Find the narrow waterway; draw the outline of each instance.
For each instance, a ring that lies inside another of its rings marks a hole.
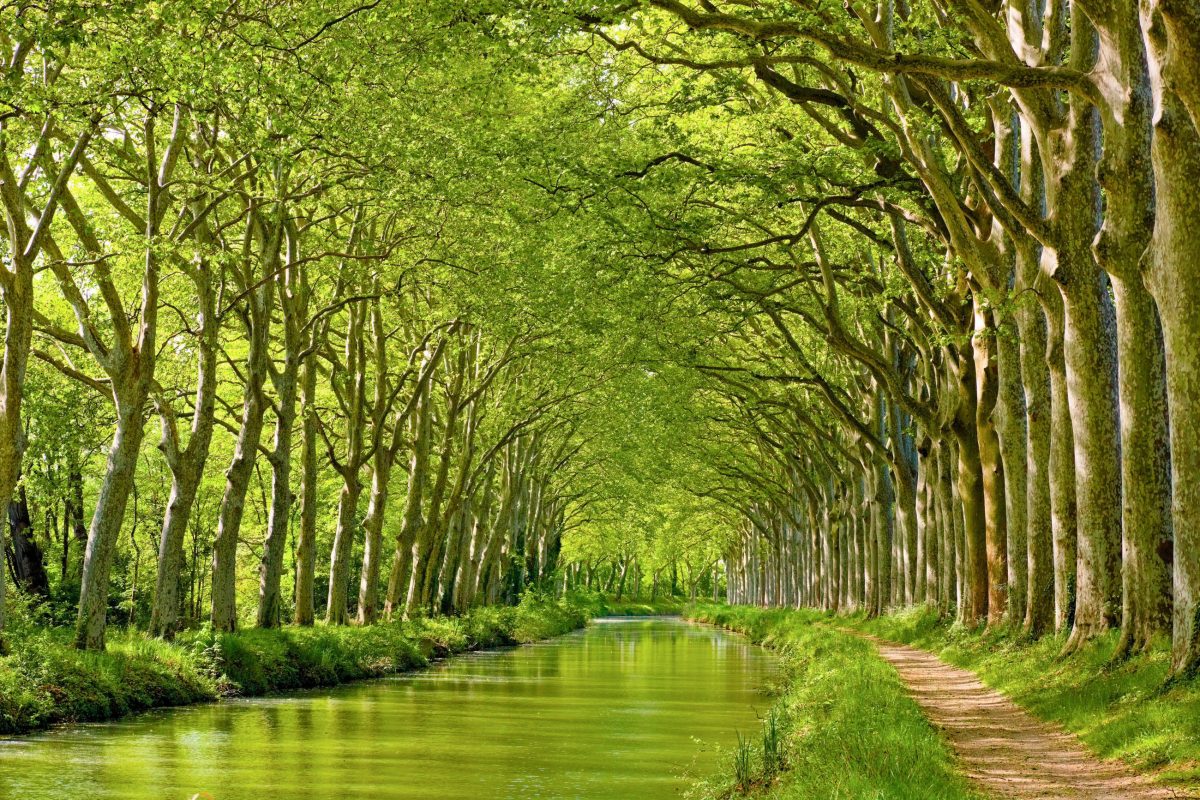
[[[678,797],[693,779],[719,766],[716,750],[735,744],[737,732],[751,734],[770,701],[762,692],[775,666],[770,653],[731,634],[670,618],[599,619],[580,631],[537,645],[461,656],[419,673],[286,697],[238,701],[141,715],[125,722],[67,727],[37,736],[0,742],[0,797],[4,800],[187,800],[195,795],[214,800],[332,800],[402,798],[607,798],[629,800]]]

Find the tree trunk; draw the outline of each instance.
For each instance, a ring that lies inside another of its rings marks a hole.
[[[342,372],[347,385],[343,392],[347,414],[345,422],[346,455],[341,470],[344,481],[339,501],[336,530],[331,554],[326,621],[330,624],[346,624],[349,620],[348,606],[351,557],[359,523],[358,516],[358,503],[361,493],[360,471],[362,466],[363,442],[363,410],[365,399],[366,368],[363,343],[363,304],[354,304],[350,309],[345,347],[345,360]]]
[[[988,605],[987,510],[976,414],[977,405],[974,367],[972,363],[961,363],[956,367],[959,401],[953,428],[958,454],[957,476],[958,486],[958,498],[963,517],[961,565],[966,593],[962,600],[960,615],[966,625],[974,626],[988,617]],[[959,359],[966,361],[966,356],[959,355]]]
[[[234,631],[237,625],[236,594],[237,547],[247,492],[258,453],[267,402],[263,386],[267,378],[269,351],[269,327],[274,301],[274,285],[268,281],[252,293],[248,301],[251,306],[248,316],[250,345],[245,370],[244,400],[240,427],[231,464],[226,473],[226,482],[219,511],[217,531],[213,551],[211,590],[211,623],[217,631]]]
[[[8,520],[10,531],[10,540],[4,552],[16,584],[27,593],[44,599],[49,597],[49,578],[45,564],[44,552],[33,536],[33,525],[24,484],[18,486],[16,498],[8,504]]]
[[[1007,609],[1008,581],[1007,526],[1004,471],[1000,441],[995,420],[999,399],[999,382],[997,332],[990,313],[976,303],[976,333],[973,344],[975,373],[977,391],[976,424],[984,503],[987,595],[987,625],[992,626],[1002,623]]]
[[[1097,269],[1091,277],[1078,276],[1064,292],[1064,351],[1073,426],[1078,519],[1077,577],[1075,622],[1068,648],[1072,648],[1116,624],[1120,613],[1120,499],[1119,436],[1117,418],[1115,326],[1105,278]]]
[[[1136,285],[1113,278],[1118,323],[1122,490],[1121,638],[1115,656],[1120,657],[1147,649],[1156,635],[1168,629],[1171,617],[1169,563],[1172,542],[1169,432],[1164,357],[1160,325],[1153,300],[1141,283],[1139,274]]]
[[[1028,437],[1026,408],[1021,376],[1020,349],[1017,339],[1018,331],[1016,324],[1010,320],[999,328],[996,341],[998,360],[998,396],[995,417],[1003,468],[1008,571],[1007,617],[1013,623],[1022,624],[1026,617],[1028,594]]]
[[[219,321],[216,316],[215,297],[207,264],[201,263],[187,268],[195,286],[199,310],[197,316],[197,386],[189,438],[186,447],[180,449],[174,412],[169,405],[161,408],[163,439],[161,446],[172,475],[172,484],[166,512],[160,533],[155,593],[150,622],[150,633],[170,640],[180,627],[181,598],[180,587],[184,540],[207,461],[213,432],[217,385],[217,338]]]
[[[311,357],[304,362],[300,393],[302,425],[301,440],[301,465],[300,516],[297,536],[295,572],[295,609],[294,620],[297,625],[311,626],[315,619],[314,601],[315,587],[317,492],[317,437],[316,380],[317,368]]]
[[[124,387],[114,391],[117,407],[117,427],[109,452],[106,471],[98,496],[90,528],[83,564],[80,601],[74,642],[79,649],[104,650],[106,618],[112,557],[123,522],[126,506],[135,476],[139,451],[143,436],[143,408],[146,398],[144,391]]]
[[[384,514],[387,505],[391,470],[390,455],[385,447],[377,445],[373,458],[373,462],[368,509],[363,524],[365,534],[362,571],[360,580],[357,622],[363,625],[371,624],[377,620],[379,606],[379,582]]]
[[[292,444],[296,415],[298,364],[295,350],[289,347],[282,367],[274,382],[277,391],[275,428],[272,450],[268,457],[272,473],[271,496],[266,537],[259,572],[259,592],[256,625],[262,628],[278,628],[282,621],[281,583],[288,530],[294,496],[291,487]]]
[[[1200,193],[1200,88],[1196,65],[1200,57],[1200,30],[1192,4],[1178,0],[1142,0],[1142,24],[1150,57],[1150,74],[1155,107],[1152,158],[1155,180],[1155,229],[1145,262],[1146,283],[1156,300],[1162,324],[1165,351],[1173,486],[1172,519],[1174,536],[1172,666],[1175,675],[1188,676],[1200,671],[1200,480],[1200,439],[1195,422],[1200,416],[1200,253]]]
[[[172,470],[172,487],[160,536],[155,594],[150,623],[150,634],[170,640],[179,629],[181,608],[180,587],[184,540],[192,507],[197,496],[203,461],[198,464],[182,463]]]
[[[1049,470],[1051,501],[1055,609],[1054,632],[1070,630],[1074,624],[1076,601],[1076,579],[1078,532],[1078,510],[1075,473],[1074,424],[1068,393],[1063,346],[1063,321],[1061,313],[1048,313],[1047,360],[1050,378],[1051,435],[1050,439]]]
[[[412,422],[413,442],[410,458],[406,496],[401,528],[399,532],[390,575],[384,611],[385,617],[391,619],[393,614],[406,608],[407,593],[411,580],[413,551],[418,531],[423,525],[422,509],[425,489],[428,482],[428,472],[432,434],[432,412],[429,381],[418,386],[416,390],[419,394]]]
[[[1026,609],[1023,625],[1026,632],[1036,639],[1054,626],[1055,593],[1050,476],[1051,416],[1050,377],[1046,362],[1046,326],[1043,310],[1034,303],[1027,303],[1017,311],[1021,368],[1027,430],[1026,455],[1027,590]]]

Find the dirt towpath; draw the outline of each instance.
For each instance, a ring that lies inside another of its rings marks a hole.
[[[1029,800],[1153,800],[1189,797],[1181,792],[1155,786],[1120,763],[1098,759],[1073,735],[1034,718],[1002,694],[985,686],[974,673],[947,664],[928,652],[870,637],[882,656],[895,667],[916,702],[936,727],[943,731],[967,774],[988,796]]]

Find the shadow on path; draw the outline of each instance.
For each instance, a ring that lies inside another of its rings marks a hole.
[[[1189,797],[1171,789],[1153,785],[1147,778],[1135,774],[1120,762],[1101,760],[1087,750],[1076,737],[1032,716],[1000,693],[985,686],[974,673],[947,664],[929,652],[867,636],[876,645],[882,657],[894,666],[911,695],[934,725],[943,732],[961,762],[965,773],[989,796],[1027,800],[1154,800]]]

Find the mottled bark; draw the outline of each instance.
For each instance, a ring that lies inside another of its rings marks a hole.
[[[1067,281],[1072,286],[1064,292],[1065,325],[1064,352],[1073,425],[1078,523],[1078,546],[1075,620],[1070,647],[1117,624],[1120,612],[1120,499],[1119,440],[1117,417],[1115,326],[1105,278],[1098,272]],[[1080,265],[1082,271],[1090,271],[1086,266]]]
[[[1141,284],[1139,274],[1135,286],[1114,278],[1114,295],[1116,299],[1120,364],[1122,501],[1121,637],[1117,650],[1118,657],[1148,648],[1156,635],[1169,629],[1171,614],[1169,573],[1172,541],[1171,518],[1170,460],[1164,354],[1158,316],[1150,295]]]
[[[264,385],[267,379],[269,352],[269,327],[274,304],[275,288],[272,282],[266,281],[249,295],[246,301],[249,307],[245,317],[248,329],[249,349],[244,369],[244,397],[240,424],[232,460],[226,472],[226,481],[220,507],[212,563],[210,619],[217,631],[233,631],[237,625],[236,597],[237,547],[247,492],[258,454],[267,403]],[[273,237],[268,245],[268,254],[278,250],[279,240]],[[277,255],[267,263],[278,264]],[[253,284],[252,276],[246,282]]]
[[[1187,0],[1141,0],[1141,20],[1148,49],[1154,105],[1152,157],[1155,181],[1155,230],[1144,262],[1146,283],[1158,305],[1165,348],[1172,470],[1173,584],[1172,667],[1175,675],[1186,676],[1200,671],[1200,480],[1200,438],[1196,422],[1200,417],[1200,273],[1200,192],[1200,62],[1200,12]]]
[[[390,620],[395,613],[404,611],[406,607],[407,593],[411,580],[413,550],[418,532],[424,523],[422,509],[427,485],[432,432],[432,412],[429,381],[425,380],[417,388],[417,403],[412,419],[412,446],[410,455],[404,512],[394,554],[383,614]]]
[[[150,622],[150,633],[160,637],[171,639],[180,626],[181,602],[180,588],[184,541],[207,460],[213,433],[217,385],[217,338],[219,322],[216,316],[215,293],[208,262],[200,261],[186,269],[195,286],[198,311],[196,344],[197,374],[196,391],[188,441],[181,446],[174,411],[167,400],[161,400],[159,410],[162,421],[162,442],[160,446],[172,475],[172,484],[160,535],[155,593]],[[205,232],[200,241],[208,240]]]
[[[366,366],[364,340],[364,323],[365,309],[361,303],[355,303],[349,309],[343,364],[339,365],[335,381],[340,381],[341,406],[345,416],[344,438],[346,445],[344,460],[339,468],[343,478],[343,486],[339,498],[336,529],[331,554],[326,619],[328,624],[346,624],[349,620],[349,589],[351,557],[359,525],[358,506],[362,488],[360,474],[363,464],[364,430],[364,406],[366,399]]]
[[[315,621],[314,596],[316,549],[317,487],[317,454],[318,426],[316,402],[316,387],[317,369],[314,358],[309,357],[303,364],[300,390],[301,440],[300,456],[301,465],[300,510],[296,544],[294,589],[295,599],[294,623],[303,626],[311,626]]]
[[[1032,301],[1018,309],[1017,317],[1027,432],[1026,455],[1027,595],[1024,628],[1031,636],[1037,637],[1053,628],[1055,603],[1054,556],[1051,490],[1050,483],[1051,415],[1050,377],[1046,361],[1046,325],[1043,310]]]
[[[145,393],[124,387],[116,396],[117,408],[117,427],[108,455],[105,474],[97,498],[83,561],[80,602],[74,642],[79,649],[103,650],[105,646],[106,618],[112,557],[121,528],[128,499],[134,480],[139,449],[143,438],[143,408]]]
[[[957,471],[957,496],[962,515],[962,553],[960,565],[965,596],[961,598],[960,615],[966,625],[974,625],[985,620],[988,614],[988,560],[987,555],[988,533],[986,499],[976,415],[977,403],[974,361],[968,356],[959,355],[955,368],[958,402],[956,414],[951,427],[954,437],[958,456]]]
[[[272,448],[267,458],[271,468],[271,495],[266,537],[259,569],[259,585],[256,626],[266,628],[279,627],[283,617],[281,584],[289,524],[295,495],[291,487],[293,442],[296,422],[300,375],[303,362],[312,357],[317,333],[311,329],[317,320],[308,318],[310,293],[305,264],[300,261],[300,235],[295,226],[289,224],[286,229],[286,267],[278,279],[278,301],[282,314],[282,359],[278,366],[271,365],[271,378],[275,391],[275,426]]]
[[[976,428],[981,474],[985,527],[987,613],[988,626],[1002,623],[1007,608],[1008,578],[1007,527],[1004,471],[995,415],[999,397],[999,388],[997,332],[990,313],[976,305],[976,331],[973,344],[975,381],[977,391]]]
[[[1009,621],[1020,625],[1025,620],[1028,597],[1028,491],[1028,441],[1027,418],[1021,374],[1021,355],[1016,324],[1010,319],[998,328],[996,341],[998,364],[998,397],[994,415],[1003,467],[1006,533],[1008,600],[1006,615]]]
[[[1051,432],[1050,441],[1049,468],[1054,584],[1054,631],[1061,632],[1072,628],[1075,617],[1078,532],[1078,511],[1075,468],[1074,425],[1068,393],[1062,342],[1062,315],[1048,313],[1047,360],[1050,379]]]

